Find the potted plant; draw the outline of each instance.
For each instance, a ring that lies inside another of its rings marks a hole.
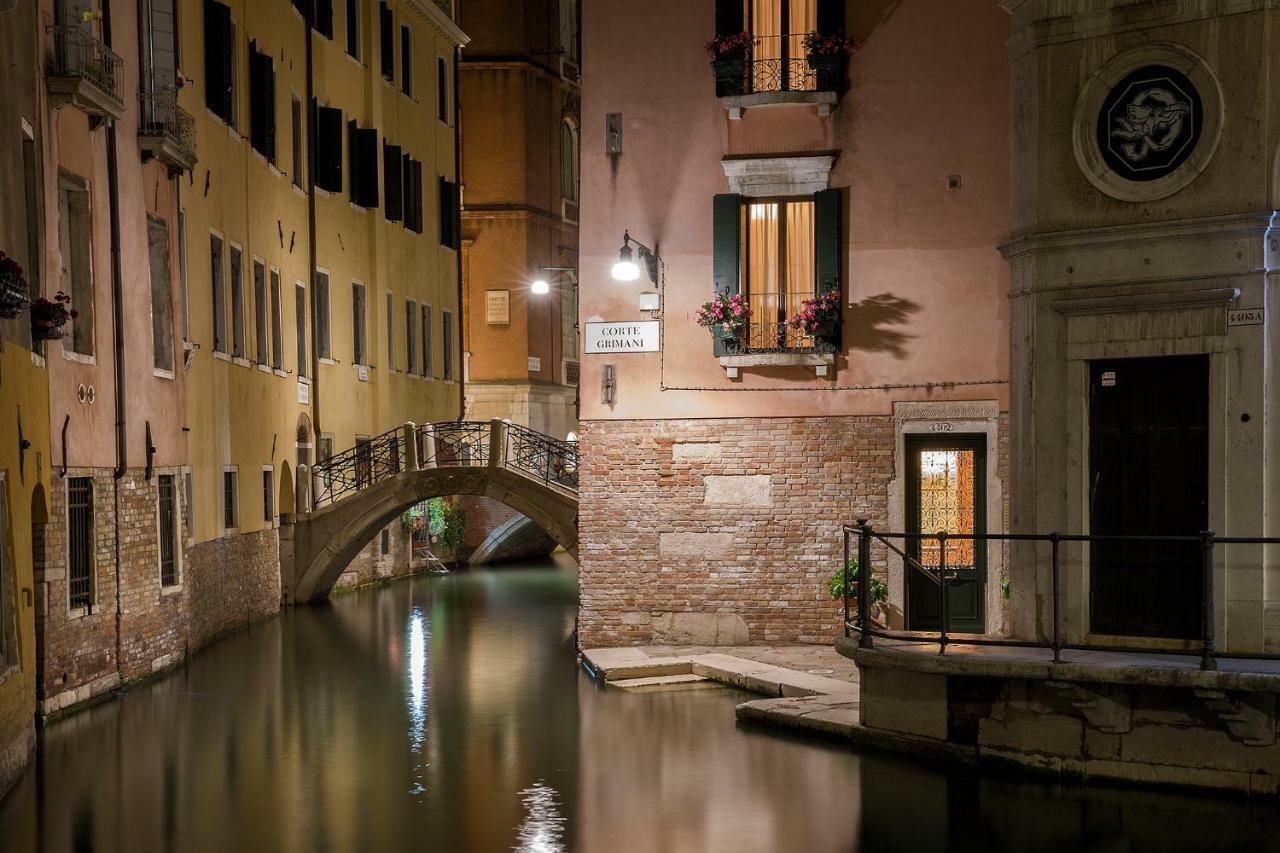
[[[840,291],[831,291],[815,297],[803,300],[799,311],[788,320],[788,325],[792,328],[812,337],[821,344],[829,344],[836,338],[842,315],[842,303]]]
[[[31,304],[31,320],[32,338],[37,341],[56,340],[62,338],[64,334],[63,328],[68,321],[79,317],[78,312],[70,308],[71,298],[60,289],[51,300],[41,297]]]
[[[855,38],[838,35],[822,35],[815,29],[806,34],[804,41],[809,66],[815,71],[817,91],[837,91],[842,88],[844,81],[844,70],[848,57],[858,48]]]
[[[13,319],[31,304],[26,280],[23,276],[23,268],[12,258],[7,256],[0,250],[0,319]]]
[[[711,301],[703,304],[698,310],[696,315],[698,324],[709,329],[715,339],[727,341],[739,341],[750,319],[750,307],[741,293],[732,295],[719,294]]]
[[[716,84],[716,93],[718,97],[746,94],[746,70],[750,52],[755,40],[750,33],[744,31],[738,33],[719,35],[705,45],[712,58],[711,63],[715,74]]]
[[[859,572],[857,560],[851,559],[847,566],[847,574],[850,585],[846,591],[845,582],[846,572],[838,568],[829,580],[827,585],[830,596],[833,600],[843,599],[847,595],[850,599],[850,614],[855,613],[857,608],[857,593],[859,585]],[[872,573],[868,585],[869,594],[868,613],[873,622],[879,622],[881,618],[881,607],[888,599],[887,585]]]

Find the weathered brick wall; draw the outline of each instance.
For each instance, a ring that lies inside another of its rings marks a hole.
[[[596,421],[582,423],[579,638],[584,648],[658,642],[739,644],[744,643],[830,642],[839,629],[839,605],[828,597],[826,581],[841,561],[841,525],[859,517],[886,518],[888,482],[893,478],[894,425],[890,417],[815,417],[738,420]]]
[[[374,582],[404,576],[411,573],[409,541],[398,518],[384,528],[387,534],[389,550],[387,554],[382,554],[382,533],[377,534],[360,552],[335,583],[335,589],[348,589]]]
[[[468,555],[481,545],[492,531],[518,514],[515,510],[498,501],[486,497],[466,496],[457,499],[467,513],[467,525],[463,542],[463,554]]]
[[[187,578],[190,589],[190,648],[198,648],[222,633],[276,613],[281,605],[279,538],[275,528],[200,542],[190,549]]]

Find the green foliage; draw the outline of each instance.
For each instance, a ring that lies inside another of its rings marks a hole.
[[[870,603],[882,603],[887,601],[888,595],[886,584],[872,573],[869,583]],[[846,594],[844,581],[845,573],[838,568],[828,581],[828,591],[832,599],[843,599]],[[855,595],[858,588],[858,565],[856,560],[850,560],[848,564],[848,573],[850,584],[849,595]]]
[[[438,538],[442,535],[444,528],[444,511],[445,501],[441,498],[431,498],[428,503],[428,530],[430,535]]]
[[[1008,575],[1004,575],[1001,579],[1000,584],[1001,594],[1004,599],[1009,599],[1010,595],[1010,581]]]
[[[438,536],[440,543],[453,555],[456,561],[457,554],[462,545],[466,530],[467,520],[467,513],[460,503],[454,502],[443,502],[440,509],[441,517],[441,531]]]
[[[402,532],[405,536],[411,535],[414,521],[414,516],[410,510],[406,510],[400,517],[400,521]]]

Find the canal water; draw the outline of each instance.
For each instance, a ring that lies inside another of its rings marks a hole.
[[[413,851],[559,853],[695,853],[1009,851],[1264,851],[1280,847],[1280,819],[1274,809],[1213,799],[1116,789],[1087,789],[987,778],[734,726],[733,706],[749,696],[724,688],[640,694],[601,689],[576,664],[573,634],[577,584],[571,568],[545,565],[408,579],[383,588],[340,595],[328,606],[296,609],[220,640],[174,673],[44,729],[37,762],[0,807],[0,852],[296,851],[300,853]]]

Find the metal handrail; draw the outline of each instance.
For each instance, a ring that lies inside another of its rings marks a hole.
[[[52,77],[72,77],[86,80],[117,100],[123,102],[122,85],[122,58],[80,24],[50,26],[54,42],[52,64],[48,74]]]
[[[396,429],[364,441],[313,466],[313,507],[331,504],[344,497],[387,479],[403,470],[400,430]]]
[[[578,446],[574,443],[560,440],[516,424],[506,424],[507,445],[505,461],[508,467],[516,468],[541,479],[544,483],[562,486],[576,491],[578,487],[578,469],[579,459]]]
[[[174,144],[191,153],[195,154],[195,122],[193,116],[179,105],[176,90],[164,90],[155,92],[145,92],[141,94],[142,120],[138,132],[140,136],[164,137]]]
[[[856,630],[860,648],[872,648],[875,638],[913,640],[936,636],[940,654],[945,654],[948,643],[954,642],[950,628],[949,593],[953,577],[946,572],[947,541],[1048,543],[1050,547],[1052,618],[1051,638],[1047,641],[984,637],[966,637],[962,642],[969,645],[1051,649],[1054,663],[1061,663],[1063,649],[1110,651],[1136,650],[1113,645],[1063,642],[1061,628],[1061,543],[1123,542],[1196,544],[1200,547],[1203,590],[1200,646],[1200,669],[1215,670],[1217,657],[1245,657],[1263,659],[1280,659],[1280,654],[1242,654],[1217,652],[1215,638],[1215,590],[1213,580],[1213,555],[1216,544],[1280,544],[1280,537],[1241,537],[1219,536],[1211,528],[1192,535],[1017,533],[886,532],[874,529],[866,519],[859,519],[856,524],[843,526],[844,633],[847,638]],[[873,541],[881,543],[904,559],[904,563],[941,586],[943,597],[940,630],[900,632],[874,627],[869,618],[869,586],[866,581],[871,571],[871,548]],[[920,563],[892,543],[891,539],[910,541],[935,540],[940,545],[940,564],[936,572]],[[849,570],[851,542],[857,536],[857,618],[850,619],[849,601],[852,578]]]

